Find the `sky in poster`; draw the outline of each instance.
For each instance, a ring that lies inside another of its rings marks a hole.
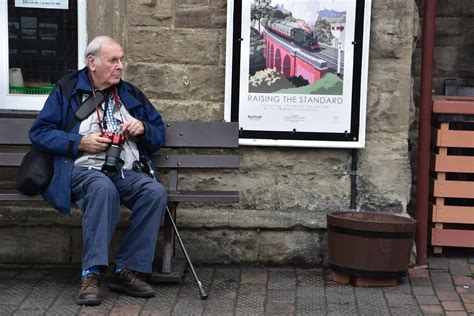
[[[292,13],[294,17],[302,19],[313,24],[316,20],[318,16],[318,11],[328,9],[328,10],[335,9],[335,5],[340,5],[342,1],[330,0],[332,1],[325,1],[305,0],[307,1],[299,0],[272,0],[271,5],[274,6],[281,6]]]

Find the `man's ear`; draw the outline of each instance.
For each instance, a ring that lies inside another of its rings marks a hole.
[[[95,59],[94,56],[90,55],[87,58],[87,64],[90,70],[94,71],[96,67],[95,63]]]

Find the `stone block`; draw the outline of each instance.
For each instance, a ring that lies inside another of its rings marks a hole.
[[[422,311],[424,315],[443,315],[445,314],[442,307],[439,305],[420,305],[421,311]]]
[[[218,191],[221,190],[238,191],[241,186],[240,184],[239,177],[236,171],[226,171],[222,170],[220,171],[197,171],[181,172],[179,177],[180,185],[180,190],[214,190]]]
[[[224,102],[224,90],[225,80],[224,67],[164,64],[160,65],[141,63],[135,63],[127,67],[127,79],[142,88],[147,97],[153,99],[159,99],[182,100],[208,102]]]
[[[128,305],[120,306],[116,306],[111,309],[110,314],[111,315],[140,315],[140,314],[142,307],[141,305],[135,304],[126,304]]]
[[[223,0],[201,1],[200,0],[194,1],[180,1],[177,3],[176,14],[176,20],[175,25],[179,28],[223,28],[226,24],[226,15],[227,1]]]
[[[474,43],[474,37],[473,33],[474,29],[474,18],[472,17],[462,16],[464,17],[438,17],[436,20],[436,27],[435,46],[438,47],[473,47]]]
[[[403,37],[397,34],[388,34],[384,32],[374,32],[371,37],[370,48],[370,53],[371,57],[378,58],[384,58],[405,59],[411,57],[413,50],[414,43],[414,39],[413,35]]]
[[[138,2],[129,2],[127,9],[127,22],[132,26],[149,26],[172,27],[174,23],[173,19],[175,7],[175,1],[167,0],[146,0]]]
[[[461,293],[460,295],[464,304],[474,304],[474,294],[466,293]]]
[[[132,62],[168,63],[175,64],[217,65],[219,61],[220,39],[221,35],[219,30],[196,29],[184,29],[145,27],[130,28],[129,39],[128,54]]]
[[[449,270],[452,276],[467,276],[471,273],[468,261],[464,258],[449,258],[448,260],[449,266]]]
[[[150,100],[160,112],[165,121],[178,121],[182,120],[189,121],[224,121],[224,107],[223,103],[209,102],[204,102],[193,100],[194,101],[154,100]]]
[[[366,148],[360,152],[359,165],[358,190],[358,204],[362,210],[392,213],[400,213],[404,211],[408,202],[410,194],[410,168],[407,143],[407,135],[402,133],[399,136],[393,135],[378,138],[377,140],[368,140],[366,144]]]
[[[247,268],[243,268],[241,274],[240,284],[258,284],[262,285],[266,287],[266,285],[268,281],[268,271],[265,269]]]
[[[229,227],[229,214],[231,210],[227,209],[226,205],[219,204],[215,206],[205,205],[207,206],[197,205],[194,206],[190,203],[183,203],[178,207],[176,223],[179,227],[196,229],[197,228],[214,228]],[[233,228],[239,227],[244,228],[245,226],[230,225]]]
[[[396,13],[405,12],[413,12],[414,8],[414,0],[395,0],[397,1],[389,0],[380,0],[372,2],[372,8],[373,14],[378,12],[380,14],[384,13],[390,10],[396,11]]]
[[[415,296],[417,300],[420,305],[439,305],[440,303],[436,295],[415,295]]]
[[[320,210],[327,211],[328,206],[330,205],[331,210],[344,210],[349,206],[350,200],[350,179],[347,172],[340,174],[324,176],[325,181],[321,181],[323,175],[308,171],[308,175],[294,174],[282,174],[276,177],[276,182],[277,195],[273,198],[277,199],[279,209],[296,211],[301,210]]]
[[[346,167],[350,165],[350,151],[339,149],[297,148],[271,147],[241,147],[239,151],[241,155],[240,169],[244,171],[257,171],[266,170],[288,174],[290,172],[302,174],[310,173],[317,174],[328,174],[339,175],[347,171]]]
[[[412,290],[415,295],[420,295],[424,296],[433,295],[435,294],[433,289],[432,286],[421,286],[413,285],[412,283]]]
[[[414,14],[414,8],[413,4],[403,3],[393,2],[389,5],[385,5],[379,10],[373,9],[371,19],[370,52],[371,58],[399,58],[410,59],[414,46],[414,39],[416,38],[418,31],[417,23],[418,21]]]
[[[322,229],[326,228],[326,217],[327,211],[306,211],[302,210],[294,211],[262,210],[244,209],[238,208],[238,204],[226,205],[221,204],[200,206],[189,203],[181,203],[177,213],[177,221],[180,227],[191,228],[195,229],[200,228],[220,228],[225,227],[228,229],[248,229],[257,230],[262,228],[273,229],[290,230],[296,227],[303,227],[311,229]]]
[[[277,194],[276,175],[273,173],[268,171],[256,172],[251,172],[241,171],[239,176],[245,180],[240,180],[244,185],[240,187],[240,204],[243,209],[254,209],[258,210],[263,209],[278,209],[278,202],[276,198]]]
[[[70,228],[49,226],[33,227],[9,226],[0,228],[0,239],[2,242],[2,247],[0,247],[0,262],[5,263],[65,263],[69,261],[71,246],[71,232]]]
[[[461,302],[457,301],[445,301],[441,302],[441,306],[442,305],[444,310],[447,311],[465,311],[465,310]]]
[[[0,207],[0,226],[9,226],[13,225],[26,226],[48,226],[52,225],[59,226],[69,226],[71,227],[80,226],[82,221],[81,212],[77,209],[72,209],[71,213],[66,215],[59,212],[50,207],[49,208],[45,202],[37,202],[33,203],[28,203],[28,205],[14,206],[16,205],[7,205]]]
[[[107,1],[91,1],[87,3],[87,20],[88,38],[90,40],[97,36],[104,35],[110,36],[120,43],[122,43],[126,48],[127,30],[127,24],[124,20],[127,15],[127,2],[118,0],[111,0]]]
[[[474,77],[474,68],[471,66],[474,62],[474,56],[471,49],[460,49],[456,47],[435,47],[434,64],[434,76],[439,77],[450,77],[454,78],[461,77]]]
[[[229,212],[229,226],[232,227],[253,228],[262,229],[260,228],[289,230],[295,227],[303,227],[311,229],[326,228],[326,215],[328,211],[307,211],[303,210],[283,211],[274,210],[270,209],[271,210],[233,210]]]
[[[448,258],[440,257],[433,257],[435,256],[428,258],[429,270],[430,268],[432,275],[433,273],[434,272],[448,272],[449,270],[449,262]],[[438,271],[433,271],[436,270]]]
[[[433,77],[433,85],[432,87],[433,95],[444,95],[445,93],[445,80],[447,79],[451,79],[454,77]],[[413,94],[414,100],[416,101],[415,105],[416,105],[418,110],[419,105],[417,103],[419,102],[420,88],[420,77],[414,77]],[[461,80],[460,79],[459,84],[464,85],[471,85],[469,80]],[[415,116],[416,120],[418,118],[418,114],[416,114]],[[417,136],[417,130],[415,130],[416,134]]]
[[[241,205],[245,208],[290,210],[326,210],[329,204],[332,210],[347,207],[349,178],[348,171],[350,160],[350,152],[338,150],[298,149],[252,148],[240,148],[241,158],[240,178],[241,198]]]
[[[454,17],[466,15],[467,16],[474,16],[474,6],[472,6],[472,2],[469,0],[445,0],[440,2],[436,6],[436,15],[440,17]],[[419,8],[420,14],[423,15],[424,11],[424,1],[420,0],[415,0]]]
[[[391,92],[383,92],[371,94],[369,97],[367,107],[367,126],[366,128],[367,138],[371,137],[371,133],[388,132],[398,133],[406,131],[409,125],[409,112],[411,101],[409,97],[411,93],[408,89],[402,91],[398,90]],[[409,93],[408,95],[404,93]]]
[[[295,302],[293,301],[267,301],[265,307],[265,311],[270,314],[283,314],[290,315],[294,314],[296,309]]]
[[[207,263],[211,262],[216,263],[232,263],[253,262],[258,260],[258,234],[256,231],[242,230],[231,230],[224,228],[212,230],[191,230],[181,229],[180,232],[187,251],[193,263]],[[177,245],[178,256],[182,256],[180,247]]]
[[[470,276],[452,276],[454,284],[454,285],[459,286],[469,286],[474,287],[474,279]]]
[[[326,249],[320,241],[322,238],[322,232],[316,230],[312,231],[296,231],[260,231],[258,245],[258,261],[279,264],[312,264],[321,264],[323,261],[323,257]]]
[[[429,277],[429,273],[427,269],[421,268],[410,268],[408,271],[410,278],[415,278],[428,279]]]
[[[401,61],[400,65],[395,59],[385,59],[373,58],[370,62],[369,80],[367,106],[367,139],[371,136],[370,134],[376,132],[399,133],[407,130],[409,123],[409,111],[411,103],[412,87],[411,80],[408,79],[411,73],[410,64],[410,60]],[[407,78],[407,80],[400,80],[400,78]]]
[[[473,62],[474,57],[470,49],[464,49],[457,47],[435,47],[433,75],[434,79],[433,86],[435,94],[444,94],[444,79],[449,78],[462,78],[468,83],[472,82],[470,78],[474,77],[474,70],[471,66]],[[413,73],[415,77],[420,76],[421,70],[421,49],[416,49],[413,58]],[[417,83],[414,88],[415,93],[419,94],[419,83]]]

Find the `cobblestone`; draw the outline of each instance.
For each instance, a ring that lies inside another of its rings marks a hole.
[[[472,315],[474,311],[474,289],[471,278],[463,274],[470,263],[468,258],[430,258],[430,269],[410,269],[408,277],[400,280],[395,287],[359,287],[337,283],[332,280],[330,270],[323,268],[240,266],[201,266],[196,269],[202,282],[209,289],[209,299],[201,300],[192,274],[187,272],[182,282],[175,284],[154,284],[157,294],[155,298],[145,299],[129,297],[110,292],[102,281],[103,301],[100,306],[92,307],[78,306],[75,302],[80,276],[79,269],[74,267],[21,268],[17,267],[0,267],[0,315],[138,315],[142,316],[161,315],[214,315],[218,316],[263,315],[450,315]]]

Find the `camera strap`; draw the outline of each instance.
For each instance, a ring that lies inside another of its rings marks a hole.
[[[97,106],[101,104],[104,101],[105,97],[103,93],[99,91],[98,92],[94,92],[94,94],[88,97],[82,104],[78,109],[75,114],[75,118],[79,121],[83,120],[89,116],[95,111]]]
[[[105,94],[105,104],[103,110],[103,116],[101,120],[100,111],[100,104],[103,102],[96,102],[95,108],[97,115],[97,120],[101,133],[108,132],[117,132],[121,134],[120,128],[120,124],[124,122],[124,119],[120,109],[121,103],[119,100],[116,86],[112,86]],[[120,115],[120,120],[115,118],[114,113],[115,109],[116,107]],[[99,92],[93,92],[97,94]]]
[[[82,121],[90,115],[95,109],[95,104],[93,108],[90,104],[94,104],[94,101],[90,96],[86,101],[81,104],[82,103],[79,103],[79,107],[74,116],[69,122],[65,130],[66,132],[70,132],[74,127],[77,123]],[[98,98],[103,100],[104,97],[101,93],[101,98]]]

